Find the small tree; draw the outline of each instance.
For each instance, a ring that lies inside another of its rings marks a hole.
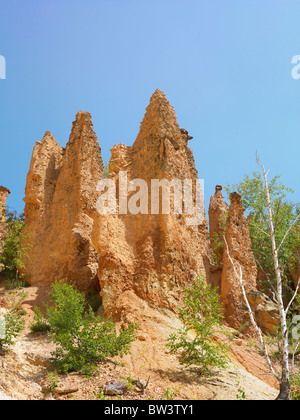
[[[236,191],[241,195],[244,209],[247,215],[253,253],[261,274],[259,277],[259,287],[272,298],[272,292],[276,290],[276,277],[272,253],[272,244],[270,240],[269,229],[269,218],[267,198],[265,191],[265,184],[263,174],[255,171],[250,178],[247,174],[242,181],[225,189],[228,193]],[[275,239],[278,244],[282,242],[278,255],[280,265],[283,284],[283,297],[286,302],[291,294],[291,287],[293,287],[293,281],[291,273],[296,271],[299,259],[300,241],[300,232],[298,220],[299,210],[293,202],[287,200],[287,195],[294,191],[290,188],[284,186],[280,180],[280,176],[274,176],[268,183],[270,206],[271,204]],[[292,226],[288,234],[283,242],[282,241],[286,233],[290,226]]]
[[[29,248],[29,245],[24,245],[24,241],[25,235],[23,234],[24,224],[24,214],[19,215],[16,211],[7,211],[5,216],[6,232],[3,242],[3,251],[0,257],[0,262],[3,264],[2,275],[6,281],[8,287],[13,288],[22,284],[21,278],[19,270],[25,267],[23,262]]]
[[[103,361],[108,357],[121,356],[129,352],[131,345],[135,338],[134,331],[136,325],[133,323],[128,324],[127,330],[122,330],[117,334],[116,328],[111,319],[104,321],[99,317],[96,316],[91,308],[85,311],[85,296],[72,286],[61,281],[52,285],[50,296],[52,300],[52,304],[47,310],[48,323],[51,331],[50,336],[57,347],[56,351],[53,353],[55,366],[61,371],[82,371],[88,373],[94,368],[96,363]]]
[[[2,314],[0,314],[0,353],[4,353],[11,345],[13,345],[16,339],[24,328],[25,324],[25,321],[20,312],[20,306],[23,300],[27,297],[27,293],[21,293],[21,294],[9,309],[4,309]]]
[[[213,337],[216,332],[216,328],[221,327],[223,315],[222,310],[217,291],[207,284],[204,278],[198,276],[189,288],[185,289],[183,296],[183,306],[179,310],[179,315],[184,327],[177,332],[170,335],[167,342],[167,347],[171,353],[179,354],[179,360],[180,364],[188,366],[195,365],[199,367],[202,373],[207,372],[210,366],[217,366],[222,368],[226,366],[226,346],[216,342]]]
[[[261,344],[264,350],[267,361],[272,372],[280,384],[280,392],[277,398],[279,400],[286,400],[290,399],[290,375],[294,366],[294,355],[297,349],[298,345],[295,348],[291,367],[289,361],[290,346],[289,339],[289,331],[290,327],[288,319],[288,315],[293,303],[296,299],[300,284],[300,277],[292,297],[286,305],[284,304],[283,291],[283,276],[284,270],[280,264],[280,252],[292,231],[300,219],[300,215],[297,215],[290,223],[286,230],[281,233],[279,242],[276,233],[276,225],[274,225],[274,214],[278,213],[279,206],[273,207],[270,192],[270,187],[267,178],[268,174],[265,170],[264,166],[257,157],[257,164],[262,168],[263,178],[263,190],[259,193],[265,195],[265,204],[266,208],[262,208],[261,211],[265,216],[266,229],[261,229],[262,233],[268,238],[271,250],[271,258],[273,265],[273,269],[275,277],[275,285],[274,300],[277,305],[280,318],[280,330],[279,337],[280,341],[279,345],[281,360],[281,375],[277,374],[274,370],[269,356],[265,342],[260,329],[257,325],[251,308],[247,298],[243,282],[243,275],[241,267],[237,268],[229,254],[228,246],[225,237],[224,238],[226,249],[235,273],[240,283],[244,297],[250,316],[251,321],[257,330]]]

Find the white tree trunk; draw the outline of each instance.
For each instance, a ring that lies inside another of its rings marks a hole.
[[[282,337],[280,345],[281,351],[281,361],[282,373],[280,381],[280,392],[277,399],[282,400],[288,400],[290,397],[289,358],[288,329],[287,327],[286,312],[284,307],[283,298],[282,279],[279,265],[278,252],[276,245],[272,210],[269,189],[267,178],[267,174],[263,165],[257,160],[257,163],[262,167],[265,186],[265,192],[267,200],[269,221],[270,235],[272,247],[272,254],[276,279],[277,288],[276,293],[280,318],[281,330]]]

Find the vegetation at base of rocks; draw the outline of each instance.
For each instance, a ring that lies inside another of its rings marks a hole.
[[[237,401],[238,400],[246,400],[246,395],[245,390],[244,388],[240,386],[240,382],[238,380],[237,382],[238,388],[236,396]]]
[[[86,308],[87,308],[91,307],[95,313],[99,309],[102,304],[102,299],[100,295],[100,288],[99,286],[99,290],[93,290],[88,292],[88,295],[86,301]]]
[[[21,305],[27,294],[22,292],[18,297],[14,303],[12,303],[9,309],[4,309],[3,314],[0,314],[0,353],[6,352],[9,348],[15,341],[25,326],[25,319],[23,318],[24,312]]]
[[[104,175],[107,180],[109,173],[109,160],[105,160],[103,163]]]
[[[180,364],[187,366],[197,366],[200,373],[208,373],[211,366],[223,368],[226,366],[227,351],[227,347],[213,339],[218,327],[221,331],[223,317],[222,310],[217,291],[207,284],[205,278],[198,276],[194,281],[190,287],[185,289],[183,296],[183,306],[179,310],[179,315],[184,327],[177,332],[170,335],[166,345],[170,352],[178,355]]]
[[[109,357],[122,356],[128,353],[132,343],[135,339],[134,332],[137,324],[129,323],[126,331],[121,329],[118,335],[115,325],[110,318],[106,321],[95,315],[92,309],[85,310],[85,298],[83,294],[77,290],[73,286],[62,281],[52,284],[52,289],[49,295],[52,301],[50,306],[47,309],[47,321],[50,327],[50,337],[57,346],[56,350],[53,354],[54,358],[53,363],[59,372],[80,371],[86,374],[90,374],[96,368],[96,363],[104,361]]]
[[[173,391],[168,388],[165,391],[165,392],[164,396],[159,399],[161,400],[175,400],[176,395],[174,391]]]
[[[299,374],[291,374],[290,379],[291,391],[290,396],[291,400],[300,400],[300,378]]]
[[[20,269],[24,268],[24,257],[26,257],[30,245],[25,245],[23,240],[27,235],[23,235],[24,225],[24,214],[19,215],[16,211],[6,211],[5,220],[6,231],[3,241],[3,251],[0,257],[0,262],[3,266],[1,273],[1,275],[5,280],[6,289],[12,289],[22,287],[26,285],[26,279],[20,273]]]
[[[262,174],[254,171],[251,177],[246,175],[240,183],[231,185],[226,188],[228,194],[236,190],[241,196],[244,208],[248,217],[249,229],[252,246],[252,250],[261,274],[258,285],[260,289],[269,295],[271,291],[276,289],[276,285],[273,259],[272,258],[272,246],[269,231],[268,206],[264,186],[264,180]],[[280,176],[274,176],[269,182],[269,186],[270,198],[272,209],[276,243],[280,244],[289,228],[296,220],[299,214],[299,209],[295,203],[287,200],[287,194],[293,193],[292,189],[284,186],[280,180]],[[285,288],[284,293],[285,300],[290,293],[290,289],[294,285],[290,274],[297,268],[299,260],[300,238],[300,220],[298,220],[292,228],[282,244],[278,256]]]
[[[50,329],[51,329],[49,324],[45,317],[43,315],[39,307],[35,306],[34,309],[34,313],[35,313],[33,321],[30,326],[30,328],[32,331],[33,332],[41,332],[50,331]]]
[[[48,385],[49,383],[48,387],[47,392],[51,393],[52,392],[58,387],[59,380],[58,375],[56,371],[52,372],[49,372],[47,373]]]
[[[99,388],[95,395],[96,400],[110,400],[110,398],[104,394],[103,390],[100,388]]]

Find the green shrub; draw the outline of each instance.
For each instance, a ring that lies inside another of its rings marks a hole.
[[[23,233],[24,227],[24,215],[19,215],[14,211],[7,211],[5,215],[6,233],[3,242],[3,251],[0,257],[0,263],[4,264],[1,274],[5,281],[5,285],[7,289],[13,289],[25,286],[26,284],[26,278],[20,274],[19,270],[24,268],[24,259],[27,255],[27,252],[30,248],[30,246],[25,244],[24,238],[28,236]]]
[[[39,307],[35,306],[34,309],[35,315],[33,321],[30,326],[31,330],[34,332],[41,332],[50,331],[50,326],[48,322],[44,317]]]
[[[209,366],[216,366],[222,368],[226,366],[226,346],[216,342],[213,338],[216,328],[222,325],[221,321],[223,317],[218,292],[209,285],[207,285],[205,279],[199,276],[194,281],[190,287],[186,289],[183,295],[183,306],[179,311],[179,315],[184,327],[177,332],[170,335],[167,342],[167,347],[171,353],[175,353],[179,355],[179,360],[180,364],[188,366],[196,365],[202,374],[209,371]]]
[[[24,293],[22,293],[17,300],[0,318],[0,328],[1,332],[0,337],[0,352],[3,353],[13,344],[20,333],[24,328],[25,324],[25,320],[22,316],[23,312],[20,306],[22,301],[28,296]]]
[[[104,321],[99,317],[96,316],[91,308],[85,311],[85,300],[84,295],[77,290],[71,285],[61,282],[53,284],[50,294],[52,300],[52,304],[47,310],[48,323],[51,329],[50,335],[57,348],[53,354],[54,358],[54,364],[58,370],[63,372],[74,371],[81,371],[85,373],[90,373],[95,367],[96,363],[117,355],[121,357],[129,352],[132,342],[135,338],[134,334],[135,324],[130,322],[126,331],[122,330],[117,334],[116,328],[111,319]]]
[[[290,378],[291,392],[290,396],[292,400],[300,400],[300,376],[296,374],[291,374]]]

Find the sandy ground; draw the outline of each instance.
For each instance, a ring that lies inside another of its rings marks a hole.
[[[278,393],[277,382],[270,374],[264,358],[259,352],[253,340],[243,339],[234,340],[226,337],[227,342],[230,346],[230,361],[227,368],[223,370],[214,370],[211,376],[204,377],[179,365],[176,356],[169,354],[165,346],[165,339],[176,326],[176,319],[171,315],[165,312],[153,318],[150,313],[143,326],[142,330],[137,334],[138,338],[133,344],[131,352],[122,359],[116,358],[99,365],[97,372],[94,376],[88,377],[74,373],[58,376],[56,392],[46,392],[49,388],[49,374],[52,370],[50,359],[54,346],[49,340],[46,333],[32,333],[29,326],[33,319],[33,309],[35,305],[43,307],[42,303],[47,301],[49,288],[44,287],[31,287],[24,289],[28,295],[23,304],[26,314],[26,328],[10,351],[4,356],[0,356],[0,399],[27,400],[60,399],[89,400],[98,398],[99,390],[112,380],[120,380],[126,378],[138,379],[145,384],[149,378],[148,388],[142,393],[136,386],[119,398],[127,400],[154,400],[167,399],[168,394],[178,400],[237,400],[237,395],[241,395],[241,390],[245,393],[246,399],[255,400],[274,400]],[[3,290],[3,285],[0,289],[0,299],[12,293]],[[117,397],[106,397],[113,399]]]

